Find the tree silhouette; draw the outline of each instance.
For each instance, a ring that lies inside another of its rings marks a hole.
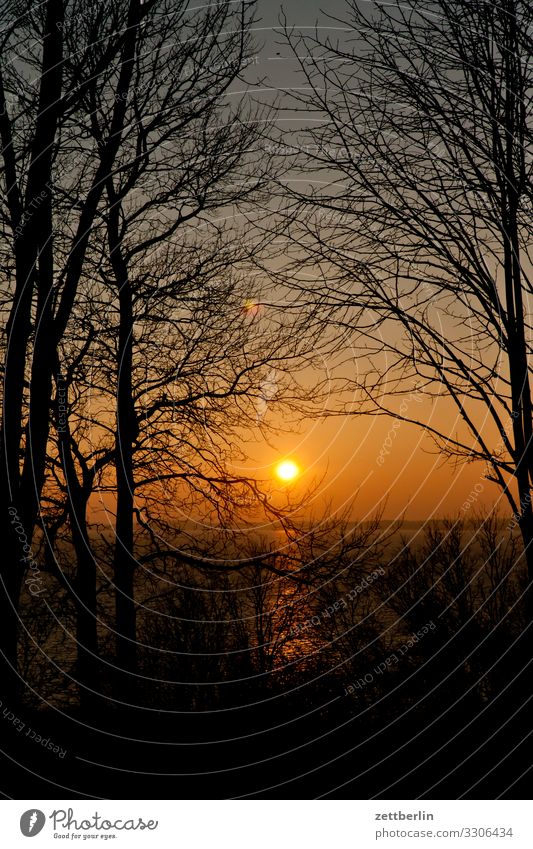
[[[358,358],[358,376],[347,381],[358,402],[350,411],[370,415],[388,415],[419,426],[434,439],[440,453],[458,462],[483,461],[482,478],[497,483],[508,502],[522,534],[531,584],[533,576],[531,349],[531,201],[532,83],[531,4],[510,0],[497,4],[445,0],[437,3],[413,2],[371,9],[349,1],[349,16],[338,39],[303,36],[287,28],[287,40],[306,84],[292,96],[297,118],[312,119],[312,126],[284,150],[311,180],[309,191],[294,191],[279,216],[294,258],[285,269],[285,279],[306,299],[321,304],[322,314],[343,343],[348,336]],[[454,404],[459,423],[452,432],[443,419],[427,414],[428,404],[411,403],[412,399]],[[478,498],[482,482],[464,505],[465,513]]]
[[[260,372],[268,361],[267,348],[248,332],[239,285],[228,278],[228,267],[243,261],[244,249],[232,250],[223,224],[212,220],[218,209],[233,217],[236,206],[261,189],[264,161],[254,146],[258,116],[230,91],[250,61],[252,5],[227,3],[191,10],[187,3],[116,1],[107,4],[49,1],[35,10],[31,4],[5,4],[1,51],[0,116],[5,194],[2,216],[4,273],[6,280],[1,492],[6,555],[2,561],[2,654],[9,670],[16,667],[17,610],[24,573],[21,544],[31,548],[35,525],[53,536],[67,518],[77,559],[78,637],[83,680],[91,681],[91,660],[97,650],[95,561],[87,526],[87,512],[93,491],[115,467],[116,523],[115,572],[119,661],[132,667],[135,634],[132,592],[134,507],[133,448],[145,428],[160,420],[162,434],[179,406],[259,394]],[[207,359],[219,367],[220,386],[214,378],[199,389]],[[94,421],[88,392],[107,400]],[[174,346],[184,340],[188,328],[193,332],[182,362]],[[166,391],[184,376],[184,389],[178,402]],[[41,511],[43,495],[53,507],[52,529]],[[53,469],[57,487],[46,491],[46,465]],[[91,420],[101,442],[88,448]],[[160,343],[161,367],[153,365],[155,337]],[[194,309],[214,328],[195,326]],[[188,360],[197,385],[186,384]],[[117,407],[104,409],[111,395]],[[100,368],[91,358],[104,354]],[[168,463],[169,445],[160,460]],[[203,354],[193,358],[195,345]]]

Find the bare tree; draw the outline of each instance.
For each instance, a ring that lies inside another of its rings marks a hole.
[[[6,333],[3,379],[2,453],[0,474],[1,520],[6,549],[2,564],[2,653],[8,677],[16,665],[17,607],[24,570],[20,537],[30,549],[45,473],[53,378],[58,372],[58,346],[67,325],[76,296],[99,204],[105,188],[104,177],[112,170],[126,124],[128,94],[132,86],[134,62],[142,21],[154,5],[153,0],[91,5],[82,0],[50,0],[36,7],[30,3],[3,3],[0,54],[0,137],[2,144],[2,177],[5,189],[2,213],[4,269],[10,299],[5,303]],[[111,119],[110,130],[99,148],[87,142],[85,86],[90,75],[104,75],[109,82]],[[73,196],[69,190],[73,174],[79,191]],[[65,225],[58,231],[55,226],[59,213]],[[18,679],[13,677],[13,697]]]
[[[229,461],[237,459],[243,428],[253,424],[266,370],[276,364],[280,392],[290,365],[310,343],[294,341],[294,328],[286,329],[272,307],[262,319],[257,288],[244,277],[250,254],[242,233],[229,222],[262,188],[269,165],[257,143],[257,126],[266,116],[249,111],[241,98],[225,106],[226,90],[249,62],[251,46],[244,30],[243,10],[220,4],[186,22],[179,7],[163,18],[155,13],[143,20],[141,44],[162,44],[181,27],[191,27],[196,37],[177,41],[162,53],[141,51],[135,58],[135,83],[127,104],[133,120],[126,128],[113,173],[106,177],[106,205],[98,210],[94,241],[88,253],[75,304],[59,350],[64,370],[56,397],[57,446],[50,463],[60,495],[69,506],[59,516],[68,517],[77,559],[77,576],[72,585],[77,595],[80,684],[89,690],[95,686],[94,658],[97,653],[97,566],[87,513],[96,488],[111,495],[115,528],[114,574],[118,666],[130,672],[135,670],[136,639],[134,585],[136,558],[134,544],[154,521],[174,537],[181,503],[227,517],[241,499],[267,503],[255,482],[228,471]],[[84,85],[91,118],[88,131],[99,148],[110,131],[105,85],[95,76]],[[230,213],[228,224],[215,219],[224,211]]]
[[[132,447],[139,435],[139,415],[146,423],[164,417],[163,430],[177,405],[165,396],[165,387],[176,380],[176,368],[167,360],[150,382],[149,340],[146,335],[173,315],[166,341],[166,358],[191,319],[191,304],[211,305],[203,314],[218,317],[215,337],[220,345],[220,308],[228,292],[236,303],[229,280],[218,292],[201,290],[238,258],[219,243],[203,248],[219,230],[209,216],[251,195],[259,186],[253,115],[230,90],[250,60],[249,28],[253,13],[251,3],[223,3],[195,9],[184,3],[115,0],[95,6],[81,0],[52,0],[40,6],[6,3],[1,48],[0,113],[5,201],[1,214],[6,239],[2,247],[7,286],[2,469],[2,518],[7,548],[3,562],[2,652],[10,669],[15,666],[18,599],[23,575],[20,540],[30,549],[36,522],[45,527],[40,509],[50,442],[50,410],[54,412],[58,438],[52,464],[59,488],[51,492],[55,525],[68,518],[78,562],[76,589],[79,595],[78,638],[90,657],[96,652],[95,609],[95,564],[86,524],[88,502],[107,465],[116,467],[117,514],[116,573],[119,597],[127,599],[132,569],[133,498]],[[118,348],[107,335],[115,365],[103,395],[116,394],[117,410],[100,409],[100,434],[114,439],[86,452],[87,428],[78,418],[87,400],[83,393],[89,361],[112,326],[111,318],[118,303]],[[248,356],[235,330],[223,339],[233,350],[217,352],[219,364],[226,355],[229,385],[192,391],[192,401],[250,393],[260,380],[249,381],[247,390],[238,384],[266,361],[263,354],[237,368],[239,356]],[[118,602],[119,631],[134,633],[131,601]],[[142,317],[137,373],[133,375],[137,322]],[[183,232],[192,221],[205,229],[196,241]],[[177,303],[183,296],[186,317],[181,327]],[[59,493],[67,499],[64,506],[56,500]]]
[[[190,298],[205,285],[237,258],[221,250],[218,259],[201,255],[189,238],[190,253],[187,257],[185,225],[204,225],[205,237],[210,238],[207,217],[216,210],[231,206],[252,194],[261,183],[253,151],[255,135],[254,123],[239,99],[235,108],[224,108],[224,96],[245,67],[252,50],[249,36],[250,10],[243,5],[220,4],[192,14],[185,5],[162,18],[156,14],[144,20],[143,39],[147,46],[159,45],[161,55],[142,52],[137,56],[136,81],[131,104],[133,120],[114,173],[106,178],[108,209],[105,215],[110,269],[104,272],[105,283],[114,282],[119,309],[117,369],[115,466],[116,470],[116,538],[115,561],[117,660],[128,671],[135,668],[135,610],[133,598],[134,555],[133,551],[135,483],[133,465],[134,445],[139,436],[137,403],[146,391],[141,385],[133,386],[137,333],[143,340],[151,327],[157,334],[158,324],[165,323],[164,306],[172,317],[173,305]],[[152,404],[144,415],[145,423],[167,407],[163,390],[172,380],[172,368],[164,348],[159,351],[166,373],[145,363],[143,378],[152,391]],[[93,121],[91,129],[97,143],[109,133],[101,89],[97,83],[91,87]],[[180,31],[180,39],[169,48],[168,37]],[[155,402],[153,392],[156,385],[161,397]],[[177,242],[182,250],[171,250]]]
[[[309,129],[297,132],[285,150],[311,179],[309,192],[293,192],[280,215],[294,256],[284,278],[300,292],[302,304],[318,301],[331,328],[359,352],[358,376],[348,381],[358,403],[350,411],[370,415],[391,415],[422,427],[444,455],[458,462],[483,461],[483,477],[501,487],[521,530],[531,583],[533,578],[531,347],[531,204],[533,64],[531,34],[532,4],[511,0],[496,4],[475,0],[406,3],[372,6],[349,1],[338,39],[287,32],[287,43],[299,62],[305,85],[293,95],[297,119],[312,119]],[[452,434],[437,418],[423,418],[427,405],[409,403],[409,393],[434,400],[444,398],[455,406],[459,423]]]

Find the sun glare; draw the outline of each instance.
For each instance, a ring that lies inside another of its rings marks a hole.
[[[291,460],[285,460],[279,463],[278,463],[275,469],[276,476],[282,481],[287,482],[294,480],[298,475],[300,470],[296,463]]]

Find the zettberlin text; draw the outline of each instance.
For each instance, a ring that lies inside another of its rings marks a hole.
[[[393,811],[395,812],[375,813],[375,820],[416,820],[420,821],[425,820],[434,820],[434,814],[423,811],[420,811],[412,813],[405,813],[401,811]]]

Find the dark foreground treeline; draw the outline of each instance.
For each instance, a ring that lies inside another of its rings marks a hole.
[[[99,686],[88,694],[78,682],[74,618],[68,591],[56,580],[49,580],[41,597],[26,592],[19,637],[20,670],[25,683],[22,706],[13,711],[4,700],[2,729],[11,779],[25,797],[89,796],[122,798],[263,796],[433,798],[520,796],[528,778],[531,730],[529,644],[520,598],[526,577],[518,543],[502,522],[490,517],[473,524],[449,521],[429,525],[408,542],[398,534],[387,540],[379,526],[307,534],[261,560],[268,546],[254,543],[256,560],[239,569],[200,570],[185,564],[140,571],[137,589],[138,674],[128,678],[114,665],[111,596],[103,575],[98,608],[100,651],[95,678]]]

